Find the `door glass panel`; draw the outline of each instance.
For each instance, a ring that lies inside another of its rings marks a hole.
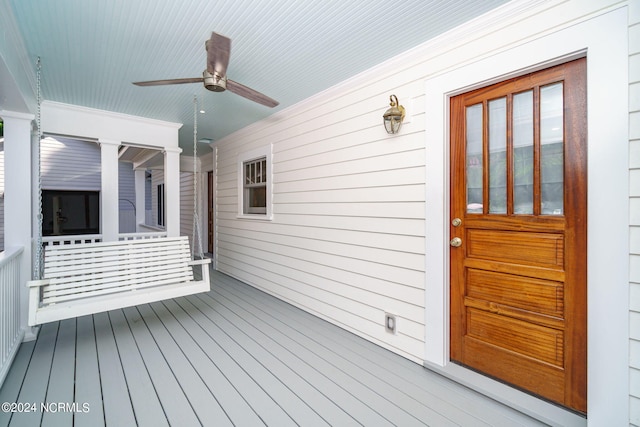
[[[540,88],[540,110],[541,166],[541,201],[542,205],[541,214],[546,215],[562,215],[564,210],[563,201],[563,165],[564,161],[563,154],[563,83],[558,83]]]
[[[466,160],[467,212],[472,213],[483,213],[483,127],[482,119],[483,113],[483,108],[482,104],[477,104],[472,106],[466,107]]]
[[[533,90],[513,95],[513,170],[514,192],[514,214],[533,214],[533,197],[534,163],[533,159],[534,151],[533,103]]]
[[[488,106],[489,110],[489,212],[494,213],[503,214],[507,212],[507,187],[506,152],[507,148],[506,127],[506,98],[502,98],[490,101]]]

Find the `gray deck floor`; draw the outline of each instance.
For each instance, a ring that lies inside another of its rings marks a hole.
[[[23,344],[0,392],[0,402],[24,404],[20,413],[0,411],[0,426],[197,426],[201,425],[230,426],[347,426],[354,425],[377,426],[393,425],[402,426],[527,426],[540,424],[530,418],[440,376],[416,364],[223,274],[212,271],[212,292],[48,324],[42,327],[37,341]]]

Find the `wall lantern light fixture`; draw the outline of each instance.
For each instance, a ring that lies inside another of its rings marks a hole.
[[[401,105],[400,105],[396,95],[390,95],[390,107],[383,115],[383,122],[386,130],[388,134],[394,134],[398,133],[405,115],[405,108]]]

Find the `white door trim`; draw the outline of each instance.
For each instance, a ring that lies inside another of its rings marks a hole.
[[[587,55],[588,139],[588,390],[588,425],[619,425],[628,423],[628,339],[629,335],[628,314],[629,259],[628,244],[629,221],[628,214],[628,84],[627,7],[599,15],[432,78],[425,82],[426,220],[425,359],[425,365],[508,404],[551,423],[562,423],[566,425],[586,425],[584,419],[449,362],[449,266],[448,262],[449,146],[449,99],[456,94]]]

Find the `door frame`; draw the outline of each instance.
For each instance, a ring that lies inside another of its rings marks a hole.
[[[582,57],[587,56],[588,164],[588,280],[588,423],[594,425],[628,417],[628,384],[628,310],[629,262],[628,239],[629,228],[628,153],[628,86],[627,9],[619,8],[484,58],[452,69],[425,82],[426,229],[425,286],[425,366],[546,422],[567,425],[586,425],[585,419],[568,411],[449,362],[449,128],[449,97],[504,80]]]
[[[206,184],[207,205],[205,210],[207,216],[206,220],[207,228],[206,227],[207,235],[207,252],[213,255],[215,246],[215,219],[214,210],[215,200],[214,183],[215,175],[213,170],[206,172],[207,179],[206,177],[207,186]]]

